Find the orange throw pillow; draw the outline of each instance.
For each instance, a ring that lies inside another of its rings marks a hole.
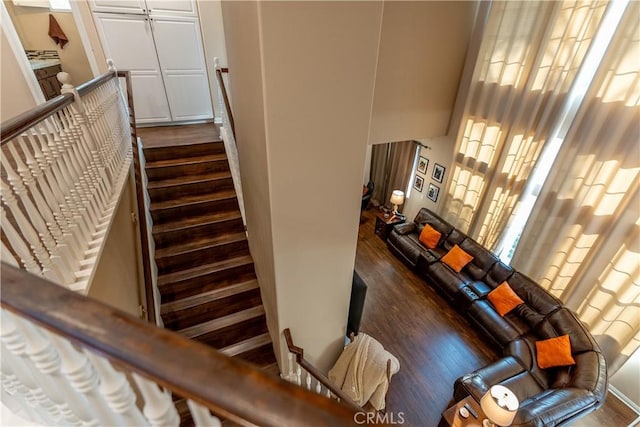
[[[554,367],[574,365],[576,363],[571,354],[571,345],[569,335],[565,335],[558,337],[536,342],[537,360],[538,366],[543,369]]]
[[[454,246],[447,254],[442,257],[441,261],[450,267],[456,272],[458,273],[470,262],[475,258],[467,253],[457,245]]]
[[[434,228],[427,224],[423,229],[419,237],[419,241],[423,243],[427,248],[434,249],[437,245],[441,237],[441,233],[434,229]]]
[[[506,281],[505,281],[488,294],[487,297],[496,310],[501,316],[505,316],[509,312],[524,302],[512,289]]]

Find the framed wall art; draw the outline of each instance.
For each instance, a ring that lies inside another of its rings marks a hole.
[[[417,168],[417,172],[419,172],[423,174],[426,174],[427,169],[429,161],[427,158],[420,156],[419,155],[419,160]]]
[[[418,175],[416,175],[414,179],[413,188],[414,188],[420,192],[422,192],[423,187],[424,183],[424,178],[423,178]]]
[[[430,183],[428,188],[427,197],[434,202],[437,202],[439,191],[439,187],[435,186],[434,184]]]
[[[444,176],[445,172],[445,167],[436,163],[435,162],[432,177],[436,182],[442,183],[443,181]]]

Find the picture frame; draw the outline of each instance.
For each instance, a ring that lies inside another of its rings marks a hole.
[[[419,175],[415,175],[413,186],[417,191],[422,192],[423,187],[424,183],[424,178],[420,177]]]
[[[419,159],[417,168],[417,172],[424,174],[426,174],[429,162],[429,159],[426,158],[422,156],[419,156]]]
[[[442,183],[443,181],[444,176],[445,172],[445,167],[436,163],[435,164],[433,170],[432,177],[436,182]]]
[[[438,197],[440,188],[435,185],[431,183],[430,182],[428,189],[427,196],[431,201],[436,202],[437,202]]]

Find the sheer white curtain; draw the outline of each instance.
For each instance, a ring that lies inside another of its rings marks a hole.
[[[549,135],[556,124],[568,93],[605,11],[607,2],[496,2],[492,4],[469,91],[461,96],[467,98],[457,140],[456,151],[449,189],[442,213],[445,218],[489,248],[493,248],[518,202],[520,195]]]
[[[538,198],[515,253],[511,265],[533,277],[575,311],[610,355],[610,372],[614,372],[640,345],[640,59],[640,2],[631,2],[581,106]]]

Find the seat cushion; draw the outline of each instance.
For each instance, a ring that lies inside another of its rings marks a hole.
[[[427,266],[425,273],[427,282],[435,286],[440,289],[452,300],[462,288],[472,280],[463,273],[456,273],[447,265],[441,262],[436,262]]]
[[[387,243],[403,255],[410,265],[415,266],[420,255],[420,254],[427,249],[418,241],[418,236],[414,233],[403,235],[400,234],[393,229],[388,238]]]
[[[478,325],[480,330],[488,337],[498,344],[501,348],[513,341],[521,336],[521,331],[513,326],[513,324],[507,320],[507,316],[504,317],[500,316],[491,304],[485,300],[477,300],[471,305],[467,311],[469,318]]]

